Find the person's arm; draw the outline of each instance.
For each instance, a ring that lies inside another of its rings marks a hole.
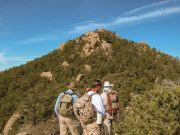
[[[97,112],[97,118],[96,123],[99,124],[97,125],[102,124],[103,120],[103,115],[101,113]]]
[[[73,104],[74,103],[77,101],[78,97],[77,95],[72,95],[73,100]]]
[[[101,96],[104,107],[106,106],[108,101],[107,100],[107,93],[101,93]]]
[[[56,102],[54,109],[55,112],[57,116],[59,115],[58,112],[58,107],[60,103],[60,101],[62,94],[60,94],[57,99]]]
[[[105,114],[105,110],[103,104],[103,102],[101,96],[96,94],[97,95],[93,95],[92,98],[92,103],[94,106],[97,112],[97,118],[96,123],[98,124],[102,124],[103,118]]]

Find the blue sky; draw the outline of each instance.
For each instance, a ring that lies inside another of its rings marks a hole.
[[[15,66],[26,63],[28,61],[46,54],[59,46],[59,44],[68,40],[79,36],[86,31],[91,31],[100,27],[106,28],[115,32],[122,37],[139,42],[144,41],[148,43],[152,47],[176,57],[180,57],[180,0],[107,0],[14,0],[0,0],[0,71]]]

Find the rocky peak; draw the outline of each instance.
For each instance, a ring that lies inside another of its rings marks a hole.
[[[81,55],[82,57],[85,56],[85,57],[90,55],[94,52],[100,50],[100,49],[104,51],[106,55],[110,54],[111,50],[111,44],[109,43],[106,42],[108,41],[100,40],[100,38],[98,33],[99,31],[103,32],[104,31],[103,29],[99,29],[99,30],[96,31],[98,32],[89,32],[85,33],[85,34],[82,38],[82,39],[85,43],[84,47],[83,47]]]
[[[76,44],[83,43],[83,47],[80,54],[81,54],[81,57],[85,57],[89,56],[94,52],[96,52],[100,50],[103,50],[105,55],[110,55],[112,51],[111,52],[112,45],[106,41],[104,40],[100,40],[100,35],[98,34],[104,32],[109,32],[106,30],[101,28],[95,31],[85,33],[84,35],[79,38],[75,39],[76,43]],[[59,47],[58,49],[62,51],[63,51],[65,46],[67,45],[66,43],[62,43]]]

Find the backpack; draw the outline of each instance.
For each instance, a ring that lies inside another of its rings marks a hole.
[[[108,101],[107,106],[107,110],[110,115],[116,115],[118,113],[119,109],[119,102],[118,93],[115,91],[111,91],[113,92],[108,92],[107,95],[107,99]]]
[[[76,116],[80,121],[83,125],[85,125],[92,122],[96,119],[96,112],[94,110],[91,100],[93,95],[97,94],[95,93],[91,95],[88,95],[86,94],[77,100],[73,107],[74,107],[74,112]]]
[[[66,93],[64,92],[65,93],[61,96],[60,103],[58,109],[59,114],[64,117],[70,117],[74,115],[73,108],[73,100],[72,96],[73,94]]]

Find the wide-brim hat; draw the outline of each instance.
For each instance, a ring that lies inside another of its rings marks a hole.
[[[77,90],[77,83],[75,81],[71,81],[69,85],[68,86],[67,85],[68,89],[74,90]]]
[[[113,87],[114,85],[109,82],[110,81],[105,81],[103,86],[106,87]]]

